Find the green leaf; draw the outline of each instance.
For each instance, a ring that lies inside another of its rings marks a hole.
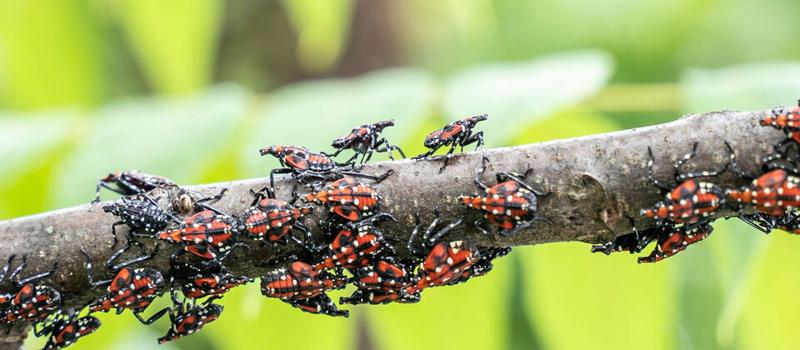
[[[599,51],[582,51],[548,56],[527,62],[487,64],[464,70],[451,77],[445,85],[444,108],[449,119],[457,119],[465,116],[486,113],[490,114],[490,122],[483,126],[485,130],[492,130],[487,140],[488,145],[500,145],[518,133],[520,124],[544,117],[560,109],[571,106],[595,94],[604,87],[613,71],[613,60],[606,54]]]
[[[313,150],[330,150],[330,141],[346,134],[359,125],[390,118],[396,119],[396,126],[385,130],[384,135],[391,141],[404,139],[415,131],[414,127],[423,120],[430,107],[434,89],[434,79],[425,72],[412,69],[391,69],[375,72],[351,79],[334,79],[295,84],[274,92],[267,100],[265,109],[259,113],[260,118],[252,130],[241,156],[244,172],[250,176],[266,176],[268,170],[278,164],[275,160],[259,157],[258,150],[268,145],[278,144],[306,146]]]
[[[759,63],[732,66],[720,69],[691,69],[681,79],[682,88],[684,93],[686,110],[690,112],[704,112],[716,110],[757,110],[770,108],[780,105],[795,105],[799,96],[797,92],[800,88],[800,80],[786,78],[800,76],[800,64],[794,63]]]
[[[202,171],[209,164],[219,164],[219,159],[226,159],[231,150],[228,146],[234,138],[234,132],[244,116],[248,101],[246,93],[237,87],[227,86],[217,88],[185,100],[159,101],[139,101],[116,104],[105,108],[98,112],[94,129],[84,135],[70,157],[64,161],[55,180],[57,190],[53,195],[53,200],[59,207],[87,203],[92,199],[96,180],[112,171],[136,169],[149,173],[164,175],[182,184],[198,181],[203,175]],[[231,179],[237,177],[236,168],[228,168]]]
[[[166,94],[180,94],[197,90],[208,85],[211,80],[213,63],[216,52],[217,36],[222,9],[220,0],[208,0],[204,1],[182,0],[163,1],[155,0],[120,0],[118,4],[121,23],[137,59],[151,83],[160,92]]]
[[[33,109],[57,106],[87,106],[97,103],[103,92],[102,68],[98,50],[100,33],[86,1],[72,0],[57,1],[0,1],[0,105],[20,109]]]

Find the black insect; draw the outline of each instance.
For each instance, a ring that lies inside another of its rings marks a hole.
[[[173,181],[165,177],[143,173],[137,170],[131,170],[124,172],[114,172],[103,178],[98,181],[96,189],[96,196],[92,203],[96,203],[100,201],[100,194],[101,188],[105,188],[111,191],[119,194],[125,196],[141,194],[160,187],[169,187],[176,186]]]
[[[139,244],[133,237],[147,237],[151,238],[158,232],[165,229],[172,223],[177,223],[181,221],[172,214],[162,209],[155,200],[145,195],[141,195],[135,198],[123,197],[121,202],[116,202],[103,206],[104,211],[118,217],[119,221],[115,222],[112,226],[112,233],[114,240],[113,248],[118,242],[116,227],[120,225],[127,225],[130,229],[127,235],[128,243]]]
[[[669,229],[665,226],[649,229],[641,232],[636,229],[633,218],[628,217],[633,231],[616,237],[613,241],[609,241],[602,244],[593,245],[591,249],[592,253],[602,253],[606,255],[616,252],[621,252],[626,251],[632,254],[641,252],[649,243],[658,238]]]

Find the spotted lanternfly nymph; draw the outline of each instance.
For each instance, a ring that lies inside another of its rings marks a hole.
[[[146,268],[132,268],[126,267],[136,263],[151,259],[156,254],[156,250],[148,255],[138,257],[115,265],[113,261],[120,255],[112,255],[106,262],[106,268],[117,273],[113,279],[95,281],[93,274],[92,258],[82,248],[81,250],[87,260],[86,266],[89,285],[94,288],[107,286],[106,291],[101,297],[89,306],[91,312],[107,312],[114,308],[119,315],[126,309],[130,309],[138,320],[145,324],[153,323],[141,318],[140,314],[147,309],[154,299],[163,293],[166,285],[162,274],[157,270]]]
[[[795,221],[794,211],[800,207],[800,171],[796,166],[796,161],[791,159],[788,154],[779,153],[770,155],[762,160],[762,174],[755,176],[749,175],[740,170],[735,161],[735,157],[732,157],[731,167],[740,178],[752,179],[751,183],[738,189],[727,189],[725,193],[728,202],[740,205],[753,205],[758,213],[751,215],[740,215],[741,219],[756,228],[766,233],[776,226],[784,226],[791,231]]]
[[[753,204],[758,212],[769,216],[780,217],[800,207],[800,177],[793,175],[782,169],[776,169],[765,173],[753,180],[751,184],[738,190],[726,190],[726,196],[730,202],[746,204]]]
[[[78,317],[79,313],[71,310],[67,315],[60,313],[50,322],[45,324],[42,328],[38,328],[38,324],[34,324],[34,334],[38,337],[50,335],[43,349],[48,350],[62,349],[75,343],[80,338],[90,334],[96,331],[101,326],[101,322],[96,317],[90,316]]]
[[[740,219],[746,222],[758,230],[768,234],[774,229],[778,229],[791,234],[800,235],[800,215],[793,212],[789,212],[782,216],[773,216],[761,213],[752,214],[739,216]]]
[[[319,204],[324,204],[329,207],[330,212],[348,221],[359,221],[371,216],[380,209],[381,195],[371,186],[358,181],[350,177],[346,177],[332,183],[321,190],[301,197],[301,200],[305,202],[313,202]],[[392,173],[388,172],[382,177],[384,178]]]
[[[472,132],[478,122],[483,121],[488,119],[488,114],[483,114],[469,117],[449,123],[441,129],[431,132],[426,138],[423,145],[430,150],[413,158],[416,159],[430,159],[433,154],[442,147],[451,146],[445,156],[445,161],[441,170],[445,169],[456,148],[460,147],[461,151],[470,144],[477,143],[476,150],[484,145],[483,132]]]
[[[478,261],[480,253],[478,249],[461,241],[445,242],[438,242],[444,235],[461,223],[461,218],[436,231],[439,221],[438,211],[435,211],[435,218],[423,233],[420,246],[416,246],[414,242],[422,225],[418,215],[414,216],[417,223],[407,243],[407,248],[417,259],[416,284],[405,289],[404,294],[409,295],[416,295],[424,289],[430,287],[447,285],[452,281],[456,281]]]
[[[276,168],[271,170],[270,175],[270,187],[275,189],[274,180],[274,174],[291,174],[293,178],[302,183],[315,187],[321,182],[331,181],[339,179],[346,175],[368,178],[377,178],[372,176],[351,172],[343,171],[339,166],[343,166],[348,164],[339,164],[335,162],[329,157],[321,153],[314,153],[304,147],[294,146],[285,146],[273,145],[260,150],[261,156],[271,155],[277,158],[283,168]]]
[[[223,310],[223,306],[212,302],[217,298],[215,297],[210,298],[200,304],[194,304],[194,302],[179,301],[175,292],[172,293],[173,304],[173,308],[168,308],[159,312],[162,314],[166,312],[169,316],[171,324],[170,328],[166,334],[158,339],[158,343],[161,344],[186,336],[191,335],[199,331],[206,325],[218,319]]]
[[[662,226],[655,229],[661,230],[656,246],[649,256],[637,258],[639,263],[654,263],[675,255],[680,252],[685,250],[689,246],[707,238],[713,231],[713,227],[707,223],[701,223],[697,225],[685,225],[675,228],[668,226]]]
[[[306,243],[298,239],[291,234],[292,229],[296,229],[304,234],[306,242],[311,240],[311,234],[310,229],[300,222],[303,217],[313,212],[313,206],[295,206],[285,201],[276,198],[273,190],[267,187],[258,192],[253,192],[255,199],[249,208],[244,211],[240,218],[240,222],[244,226],[243,233],[250,238],[276,243],[286,243],[290,237],[301,246]]]
[[[609,256],[611,253],[627,251],[631,254],[639,253],[652,241],[659,238],[664,230],[660,227],[647,230],[641,232],[636,229],[634,219],[629,217],[630,224],[633,232],[618,236],[612,241],[597,245],[593,245],[591,249],[591,253],[602,253]]]
[[[330,244],[321,249],[327,248],[319,260],[313,267],[317,270],[332,268],[343,268],[352,269],[368,265],[375,257],[384,252],[388,252],[394,256],[394,249],[384,238],[383,234],[375,225],[376,221],[389,219],[390,220],[397,221],[394,217],[387,213],[381,213],[368,219],[354,223],[350,223],[343,225]]]
[[[480,176],[485,172],[487,159],[483,158],[484,164],[475,179],[475,183],[484,195],[460,196],[459,201],[464,205],[478,210],[484,214],[484,218],[494,225],[500,228],[500,233],[505,236],[510,236],[523,229],[527,228],[536,221],[550,222],[538,216],[538,197],[549,194],[535,190],[523,180],[531,173],[530,169],[523,175],[507,172],[501,172],[496,175],[497,185],[489,186],[480,181]],[[475,226],[485,233],[490,234],[479,225],[479,221],[476,221]]]
[[[369,265],[356,269],[352,270],[354,277],[354,283],[358,289],[349,297],[344,297],[340,298],[340,304],[371,304],[375,305],[386,304],[393,302],[406,303],[414,303],[419,302],[420,298],[419,292],[411,295],[406,294],[407,289],[412,286],[416,285],[416,278],[410,270],[403,263],[395,262],[393,258],[389,257],[376,260]]]
[[[798,101],[798,106],[790,109],[780,108],[776,108],[771,111],[771,113],[759,121],[762,126],[771,126],[786,133],[788,139],[797,143],[800,143],[800,101]]]
[[[190,264],[180,264],[183,269],[173,267],[172,275],[185,282],[181,284],[181,290],[186,298],[197,299],[212,296],[220,297],[233,288],[253,281],[253,279],[243,276],[236,276],[227,271],[221,264],[216,264],[202,269]],[[191,272],[187,274],[180,273],[179,270],[190,270]]]
[[[699,181],[698,178],[705,178],[717,176],[725,171],[732,162],[727,162],[723,169],[718,171],[707,171],[692,173],[681,173],[681,167],[696,154],[698,143],[694,143],[692,151],[681,158],[674,165],[674,177],[677,184],[674,188],[666,185],[654,178],[653,171],[654,158],[652,149],[648,147],[649,159],[647,165],[647,175],[651,182],[665,194],[665,199],[657,203],[653,208],[641,210],[641,215],[655,219],[660,226],[671,223],[680,224],[694,224],[707,221],[709,216],[715,213],[725,201],[725,196],[722,189],[716,184],[709,182]],[[733,152],[730,159],[734,158]]]
[[[473,263],[472,267],[462,272],[461,275],[449,281],[448,285],[453,285],[465,282],[472,278],[483,276],[490,272],[494,266],[492,262],[494,259],[508,255],[512,249],[511,247],[478,247],[479,254],[477,254],[478,260]]]
[[[277,298],[305,312],[348,317],[350,313],[346,310],[339,310],[325,291],[344,288],[349,282],[348,278],[342,275],[334,275],[325,271],[318,271],[305,262],[295,261],[287,268],[280,268],[270,272],[261,277],[261,291],[264,296]]]
[[[144,193],[160,187],[169,187],[176,186],[174,182],[164,177],[143,173],[137,170],[132,170],[128,171],[111,173],[98,181],[96,189],[96,196],[92,203],[96,203],[100,201],[100,194],[101,188],[105,188],[111,191],[124,196],[136,195]]]
[[[114,238],[114,247],[118,243],[116,227],[120,225],[127,225],[130,229],[127,235],[128,242],[138,244],[133,237],[148,237],[152,238],[154,234],[168,227],[172,223],[180,222],[176,217],[161,208],[156,201],[145,195],[135,198],[123,197],[121,202],[115,202],[111,204],[103,206],[104,212],[117,216],[120,219],[112,225],[112,234]]]
[[[176,261],[178,256],[188,252],[205,260],[219,261],[223,257],[221,253],[225,253],[235,246],[236,237],[241,230],[239,221],[235,218],[221,213],[206,209],[187,218],[177,227],[156,233],[156,239],[182,245],[183,249],[175,252],[171,260]]]
[[[405,153],[397,146],[390,144],[388,140],[380,135],[385,127],[395,126],[394,120],[386,120],[364,125],[353,129],[348,135],[335,139],[330,145],[338,150],[329,156],[334,157],[347,149],[352,149],[356,153],[343,164],[349,164],[354,162],[359,155],[362,155],[360,163],[364,164],[369,161],[372,156],[373,152],[386,152],[391,160],[395,160],[391,152],[397,150],[404,159]]]
[[[11,294],[0,294],[0,303],[2,307],[0,323],[11,323],[20,321],[37,323],[43,321],[52,314],[60,310],[62,303],[61,293],[52,287],[39,284],[37,282],[52,275],[57,267],[57,261],[53,266],[50,271],[34,275],[20,280],[19,275],[27,265],[27,257],[23,256],[22,262],[12,273],[10,277],[11,284],[18,292]],[[0,280],[4,279],[7,272],[15,257],[13,254],[0,272]]]

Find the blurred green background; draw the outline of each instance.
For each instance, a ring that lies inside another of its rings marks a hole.
[[[326,0],[245,1],[148,0],[0,0],[0,195],[0,218],[10,218],[89,202],[96,179],[111,170],[136,168],[187,184],[264,176],[276,162],[257,156],[259,146],[276,143],[301,144],[325,150],[331,140],[360,124],[392,116],[399,124],[384,134],[411,154],[421,151],[425,133],[464,114],[490,113],[490,121],[481,125],[490,146],[512,145],[591,134],[670,121],[684,113],[727,109],[760,109],[794,102],[800,94],[799,2],[788,0],[630,0],[448,1]],[[593,256],[585,243],[561,243],[515,249],[491,274],[462,286],[429,290],[420,304],[353,308],[350,320],[305,315],[276,300],[263,300],[256,284],[237,289],[224,299],[225,316],[196,335],[161,347],[180,349],[315,348],[328,349],[577,349],[670,348],[693,349],[796,349],[800,335],[800,277],[793,270],[800,261],[800,239],[779,233],[765,237],[734,222],[720,222],[709,241],[654,266],[636,265],[634,256]],[[167,327],[165,321],[144,328],[128,313],[120,317],[104,317],[100,332],[81,340],[73,349],[152,349]],[[42,340],[29,339],[28,347],[41,347]]]

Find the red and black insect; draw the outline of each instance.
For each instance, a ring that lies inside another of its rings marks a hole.
[[[326,271],[319,271],[303,261],[295,261],[287,268],[280,268],[268,273],[261,277],[261,291],[264,296],[278,298],[287,303],[306,312],[324,314],[331,316],[341,316],[348,317],[350,313],[346,310],[338,310],[325,291],[344,288],[349,282],[348,278],[338,273],[334,275]]]
[[[303,196],[301,200],[305,202],[313,202],[319,204],[324,204],[329,208],[330,212],[348,221],[359,221],[371,216],[380,209],[381,196],[376,189],[367,184],[358,181],[351,177],[345,177],[330,184],[323,189]]]
[[[34,323],[34,334],[38,337],[50,335],[43,349],[48,350],[62,349],[73,344],[81,338],[94,332],[101,326],[101,322],[95,317],[91,316],[77,317],[80,314],[71,310],[67,315],[60,313],[50,322],[45,324],[42,328],[38,328]]]
[[[492,262],[494,259],[508,255],[511,252],[512,248],[508,247],[478,247],[479,252],[478,256],[478,260],[474,263],[472,267],[462,272],[461,276],[454,279],[449,282],[448,285],[453,285],[465,282],[472,278],[483,276],[490,272],[494,266]]]
[[[275,243],[279,242],[286,243],[289,237],[302,246],[306,243],[291,234],[292,229],[296,229],[304,234],[306,242],[310,241],[311,235],[310,229],[300,222],[303,217],[313,212],[313,206],[295,206],[285,201],[275,198],[274,191],[270,188],[265,188],[257,192],[253,192],[255,199],[249,208],[241,214],[240,221],[244,227],[242,231],[246,237]]]
[[[438,212],[435,212],[435,218],[423,233],[420,245],[415,247],[414,242],[422,225],[418,215],[416,217],[417,224],[411,235],[407,244],[407,248],[411,254],[419,259],[416,276],[416,284],[405,289],[405,295],[415,295],[426,288],[456,283],[464,277],[464,273],[469,271],[480,258],[480,249],[462,241],[439,242],[440,238],[461,223],[461,218],[438,230],[439,219]]]
[[[356,269],[352,270],[354,277],[354,283],[358,289],[349,297],[344,297],[340,298],[340,304],[371,304],[375,305],[382,304],[387,304],[392,302],[407,303],[415,303],[420,301],[420,293],[408,294],[405,292],[411,287],[416,285],[416,278],[413,274],[413,270],[407,268],[405,264],[399,262],[395,262],[393,258],[387,257],[381,259],[375,260],[369,265]]]
[[[707,238],[713,232],[713,228],[708,222],[702,222],[696,225],[683,225],[677,228],[669,226],[661,226],[654,229],[660,231],[658,240],[654,249],[649,256],[637,258],[639,263],[654,263],[675,255],[684,250],[689,246]]]
[[[649,159],[647,165],[647,175],[651,182],[665,194],[665,199],[659,202],[652,208],[641,210],[641,215],[655,219],[659,225],[665,225],[670,223],[691,225],[708,221],[710,216],[714,214],[725,202],[725,195],[722,189],[714,183],[701,181],[697,179],[717,176],[725,171],[732,162],[728,162],[722,170],[682,173],[680,168],[696,154],[698,143],[694,143],[691,152],[685,155],[674,164],[674,177],[677,184],[674,188],[666,185],[656,179],[653,174],[654,157],[652,149],[648,147]],[[730,159],[734,158],[733,152]]]
[[[538,197],[549,194],[538,191],[523,181],[531,173],[530,169],[523,175],[507,172],[501,172],[496,175],[497,185],[489,186],[480,181],[480,177],[486,168],[485,163],[488,159],[484,158],[484,165],[475,179],[475,184],[483,193],[482,195],[460,196],[458,201],[471,208],[476,209],[483,213],[484,218],[494,225],[500,228],[500,233],[505,236],[509,236],[532,225],[536,221],[550,222],[538,215]],[[480,220],[474,223],[483,233],[490,234],[481,227]]]
[[[332,268],[343,268],[352,269],[368,265],[380,254],[387,252],[394,256],[394,248],[385,240],[381,231],[375,226],[375,222],[387,219],[397,221],[394,217],[387,213],[381,213],[368,219],[353,223],[351,222],[343,225],[331,243],[326,246],[327,250],[313,267],[317,270]]]
[[[403,158],[405,158],[404,152],[397,146],[390,144],[388,140],[380,135],[385,127],[395,126],[394,120],[386,120],[370,124],[366,124],[353,129],[349,134],[336,139],[330,145],[338,150],[329,156],[334,157],[347,149],[351,149],[355,151],[354,155],[343,164],[353,163],[360,154],[361,156],[360,164],[364,164],[369,161],[372,156],[373,152],[386,152],[390,159],[394,160],[392,153],[394,150],[398,151]]]
[[[270,187],[275,189],[274,182],[274,174],[290,174],[301,183],[308,184],[310,179],[315,180],[309,183],[314,183],[317,181],[328,181],[341,177],[337,171],[337,164],[329,157],[323,154],[312,152],[305,147],[295,146],[287,146],[273,145],[260,150],[260,156],[271,155],[277,158],[283,168],[272,169],[270,173]]]
[[[34,275],[20,280],[19,275],[27,265],[27,257],[23,255],[22,262],[12,273],[10,277],[11,286],[18,291],[12,294],[0,294],[0,305],[2,309],[0,323],[29,322],[35,323],[44,321],[47,317],[59,311],[62,305],[61,293],[50,286],[39,284],[37,282],[52,275],[57,267],[57,261],[53,266],[50,271]],[[0,273],[0,280],[4,279],[7,272],[16,255],[12,255]]]
[[[148,308],[155,298],[163,294],[166,285],[162,274],[157,270],[146,268],[129,268],[130,265],[151,259],[156,254],[155,250],[149,255],[137,257],[115,265],[113,261],[120,255],[112,255],[106,262],[106,267],[111,271],[117,273],[113,279],[95,281],[93,274],[92,258],[82,248],[81,250],[87,260],[86,266],[89,285],[95,288],[107,286],[106,292],[97,300],[88,306],[91,312],[107,312],[114,308],[119,315],[126,309],[130,309],[138,320],[144,324],[148,324],[153,322],[141,318],[140,314]]]
[[[299,182],[315,187],[321,182],[333,181],[340,179],[346,175],[357,177],[371,179],[380,182],[393,172],[388,172],[380,176],[375,176],[363,174],[356,172],[345,171],[339,166],[345,166],[351,164],[340,164],[335,162],[329,157],[320,153],[313,153],[304,147],[294,146],[281,146],[273,145],[260,150],[261,156],[271,155],[277,158],[280,162],[282,168],[272,169],[270,173],[270,187],[275,188],[274,183],[274,174],[290,174]]]
[[[233,288],[254,281],[250,278],[245,276],[236,276],[227,271],[221,264],[213,265],[202,269],[190,264],[180,264],[183,269],[173,267],[173,278],[177,275],[184,275],[177,270],[187,270],[192,271],[184,276],[177,276],[181,280],[186,280],[181,285],[181,290],[185,297],[192,299],[198,299],[211,296],[220,297]]]
[[[788,139],[780,144],[785,144],[791,141],[798,143],[800,143],[800,101],[798,101],[798,107],[794,107],[790,109],[780,108],[773,109],[770,114],[759,121],[762,126],[771,126],[786,133]]]
[[[426,138],[423,145],[431,150],[413,158],[415,159],[429,159],[439,148],[450,146],[449,150],[445,156],[445,161],[442,170],[446,167],[456,148],[460,146],[462,153],[464,148],[470,144],[477,142],[476,150],[484,145],[483,132],[472,132],[478,122],[483,121],[488,119],[488,115],[484,114],[465,118],[453,122],[438,130],[431,132]]]
[[[125,196],[141,194],[160,187],[171,187],[176,186],[174,182],[164,177],[160,176],[143,173],[137,170],[131,170],[129,171],[111,173],[98,181],[96,189],[96,196],[92,203],[96,203],[100,201],[100,194],[101,188],[105,188],[111,191],[119,194]]]
[[[480,251],[476,248],[462,241],[454,241],[450,242],[441,242],[434,245],[430,250],[418,268],[417,275],[417,284],[406,289],[406,293],[412,295],[427,288],[431,287],[447,285],[458,283],[469,274],[470,269],[480,259]]]
[[[775,218],[783,216],[800,207],[800,190],[798,186],[800,182],[800,171],[797,167],[797,160],[782,152],[778,152],[762,159],[761,174],[756,176],[744,173],[735,162],[735,155],[731,159],[731,166],[733,170],[739,177],[753,180],[750,184],[739,189],[730,189],[726,191],[726,196],[730,202],[742,205],[750,204],[755,205],[758,212],[767,216],[771,216]]]
[[[177,293],[172,292],[173,307],[162,310],[160,313],[168,313],[171,324],[170,328],[166,334],[158,339],[158,343],[161,344],[186,336],[193,334],[199,331],[206,325],[218,319],[223,311],[223,306],[212,302],[217,298],[215,297],[210,298],[200,304],[178,300]]]
[[[156,238],[171,243],[183,245],[183,249],[179,250],[172,255],[172,260],[176,261],[179,256],[188,252],[205,260],[221,261],[233,247],[238,246],[235,242],[238,235],[242,230],[240,222],[235,218],[222,213],[206,209],[187,218],[177,227],[162,231],[156,234]]]
[[[777,169],[766,172],[757,178],[749,185],[737,190],[730,189],[726,191],[726,197],[730,202],[744,204],[750,204],[755,206],[757,211],[766,215],[776,217],[780,217],[800,207],[800,178],[782,169]]]

